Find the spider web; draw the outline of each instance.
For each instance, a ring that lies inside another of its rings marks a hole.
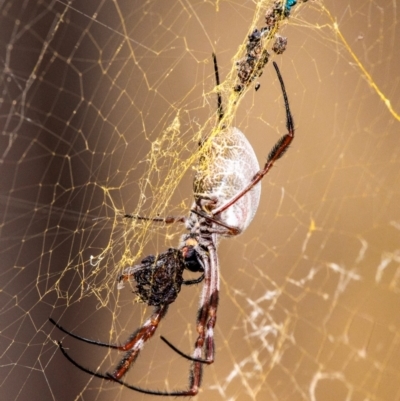
[[[103,372],[111,371],[122,355],[66,337],[48,322],[49,316],[77,335],[105,342],[122,343],[152,311],[135,301],[130,286],[118,291],[115,277],[142,257],[177,245],[184,228],[123,219],[125,212],[146,216],[187,215],[192,201],[192,180],[199,154],[198,140],[216,130],[216,95],[211,52],[217,53],[227,122],[244,131],[262,164],[275,141],[285,132],[285,114],[279,84],[270,62],[265,68],[257,93],[253,83],[238,100],[232,89],[236,81],[236,61],[242,57],[248,34],[261,25],[271,1],[247,2],[233,0],[164,2],[158,1],[7,1],[0,2],[1,61],[1,223],[0,358],[2,399],[12,400],[107,400],[154,399],[87,375],[70,364],[61,354],[55,341],[61,340],[73,358],[86,367]],[[279,34],[288,37],[287,51],[272,58],[280,65],[296,126],[294,144],[263,181],[260,207],[250,227],[239,237],[222,241],[219,247],[222,281],[216,332],[216,361],[205,369],[199,400],[399,400],[400,354],[400,231],[399,184],[400,177],[399,114],[400,109],[398,7],[388,0],[346,1],[337,0],[311,1],[294,6],[290,18],[279,25]],[[126,377],[126,382],[153,390],[186,389],[189,363],[159,341],[160,333],[185,352],[191,353],[196,336],[195,322],[200,286],[183,288],[164,321]]]

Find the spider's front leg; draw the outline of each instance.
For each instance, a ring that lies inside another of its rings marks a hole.
[[[190,375],[190,388],[188,395],[196,395],[201,384],[203,367],[204,363],[209,364],[214,362],[215,347],[214,344],[214,330],[216,322],[219,297],[219,270],[217,254],[214,243],[211,241],[207,248],[207,255],[204,251],[205,281],[200,301],[200,307],[198,314],[196,328],[197,326],[198,337],[195,343],[195,349],[193,354],[193,358],[199,361],[193,360]],[[205,359],[201,359],[204,350]]]
[[[276,72],[280,83],[283,96],[286,113],[286,127],[288,132],[278,140],[271,150],[268,156],[267,161],[264,166],[264,168],[257,172],[246,187],[226,202],[218,207],[212,210],[210,214],[215,218],[234,204],[251,190],[270,170],[278,159],[282,157],[289,147],[294,137],[295,132],[293,118],[291,114],[290,108],[282,76],[276,63],[272,62]]]
[[[128,350],[128,351],[119,363],[112,374],[106,373],[107,377],[118,382],[123,377],[134,362],[147,341],[153,336],[161,320],[166,314],[168,309],[168,305],[161,305],[163,306],[156,307],[153,313],[146,321],[141,328],[136,331],[123,346],[123,350]]]

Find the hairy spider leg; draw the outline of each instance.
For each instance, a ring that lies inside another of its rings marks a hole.
[[[284,83],[277,64],[273,61],[273,65],[276,71],[280,83],[285,105],[286,113],[286,126],[289,133],[286,134],[278,140],[271,150],[268,156],[267,161],[264,166],[264,168],[256,173],[248,185],[241,191],[224,204],[213,210],[210,213],[212,217],[221,213],[230,207],[254,187],[269,171],[277,160],[282,157],[287,150],[293,139],[295,130],[294,128],[294,124],[289,105]]]
[[[127,352],[121,360],[112,374],[103,375],[99,373],[95,373],[95,376],[117,381],[125,374],[137,357],[145,344],[154,334],[162,318],[166,315],[169,305],[162,305],[156,307],[151,315],[140,328],[133,333],[123,345],[108,344],[91,340],[81,337],[69,332],[49,317],[49,321],[66,334],[81,341],[96,345]],[[68,355],[69,360],[82,370],[93,373],[88,369],[83,367],[76,362]],[[67,356],[66,352],[62,347],[61,343],[58,344],[63,352],[63,354]]]
[[[229,232],[233,234],[231,235],[237,235],[241,232],[235,227],[233,227],[226,224],[221,221],[209,216],[204,212],[193,209],[191,209],[191,212],[201,217],[218,225],[219,226],[223,227],[223,229],[220,229],[214,228],[208,231],[218,234],[224,234],[228,231]]]
[[[174,217],[176,216],[158,217],[147,217],[136,215],[128,214],[126,214],[122,217],[126,218],[139,220],[155,222],[159,223],[172,224],[176,222],[183,223],[185,223],[187,219],[185,216],[180,216]]]
[[[125,345],[125,349],[128,349],[128,351],[118,365],[111,376],[107,375],[111,378],[118,380],[127,372],[133,362],[135,361],[144,345],[154,334],[161,320],[166,314],[168,309],[168,305],[162,305],[155,308],[152,314],[143,325],[143,326],[134,333],[133,334]]]
[[[196,326],[198,334],[195,344],[195,348],[192,357],[197,359],[202,358],[203,348],[205,351],[205,360],[199,361],[193,361],[191,365],[189,383],[190,387],[186,395],[196,395],[201,384],[204,363],[210,364],[214,362],[214,329],[216,321],[216,316],[218,304],[219,292],[219,272],[218,263],[214,241],[210,241],[207,247],[207,252],[210,258],[210,265],[206,256],[203,260],[208,262],[204,263],[205,281],[200,300],[200,308],[198,312]]]
[[[205,357],[209,364],[214,362],[215,351],[214,338],[214,329],[216,324],[218,304],[219,302],[219,273],[220,271],[217,253],[215,243],[217,241],[213,241],[208,248],[208,252],[210,257],[211,267],[210,265],[211,275],[210,292],[209,290],[210,297],[208,301],[208,315],[207,328],[205,340]]]

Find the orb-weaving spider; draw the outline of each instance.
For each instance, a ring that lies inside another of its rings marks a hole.
[[[201,384],[203,365],[214,363],[214,329],[216,322],[219,293],[219,265],[216,248],[219,236],[231,237],[237,235],[245,230],[253,218],[258,206],[260,197],[260,181],[288,148],[294,137],[294,126],[283,81],[276,63],[273,62],[280,83],[285,105],[287,134],[280,138],[272,148],[263,169],[259,170],[257,159],[253,149],[240,129],[220,127],[221,130],[204,151],[205,155],[200,161],[199,169],[194,180],[194,201],[188,217],[149,218],[127,215],[125,217],[163,222],[169,224],[176,222],[185,223],[188,232],[182,236],[178,249],[171,248],[156,256],[151,255],[142,260],[140,264],[126,269],[118,279],[120,283],[133,277],[137,284],[136,293],[140,300],[154,307],[154,311],[141,327],[133,333],[123,345],[106,344],[78,336],[67,331],[50,318],[53,324],[68,335],[85,342],[126,352],[113,373],[102,374],[83,367],[70,357],[60,342],[58,344],[64,356],[78,368],[96,377],[117,382],[132,390],[147,394],[170,396],[192,396],[197,394]],[[121,380],[138,356],[144,345],[154,334],[161,320],[166,314],[170,304],[175,301],[182,285],[196,284],[204,281],[200,301],[196,326],[198,335],[192,357],[178,349],[162,336],[161,339],[177,353],[192,362],[189,377],[189,388],[185,390],[167,392],[149,390],[128,384]],[[185,270],[202,273],[198,279],[183,281],[183,272]],[[218,92],[218,125],[224,117],[221,97]],[[213,55],[216,82],[219,86],[218,68],[215,55]]]

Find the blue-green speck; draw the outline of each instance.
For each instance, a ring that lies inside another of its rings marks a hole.
[[[290,12],[291,8],[295,5],[296,5],[297,1],[295,0],[287,0],[285,6],[286,11]]]

